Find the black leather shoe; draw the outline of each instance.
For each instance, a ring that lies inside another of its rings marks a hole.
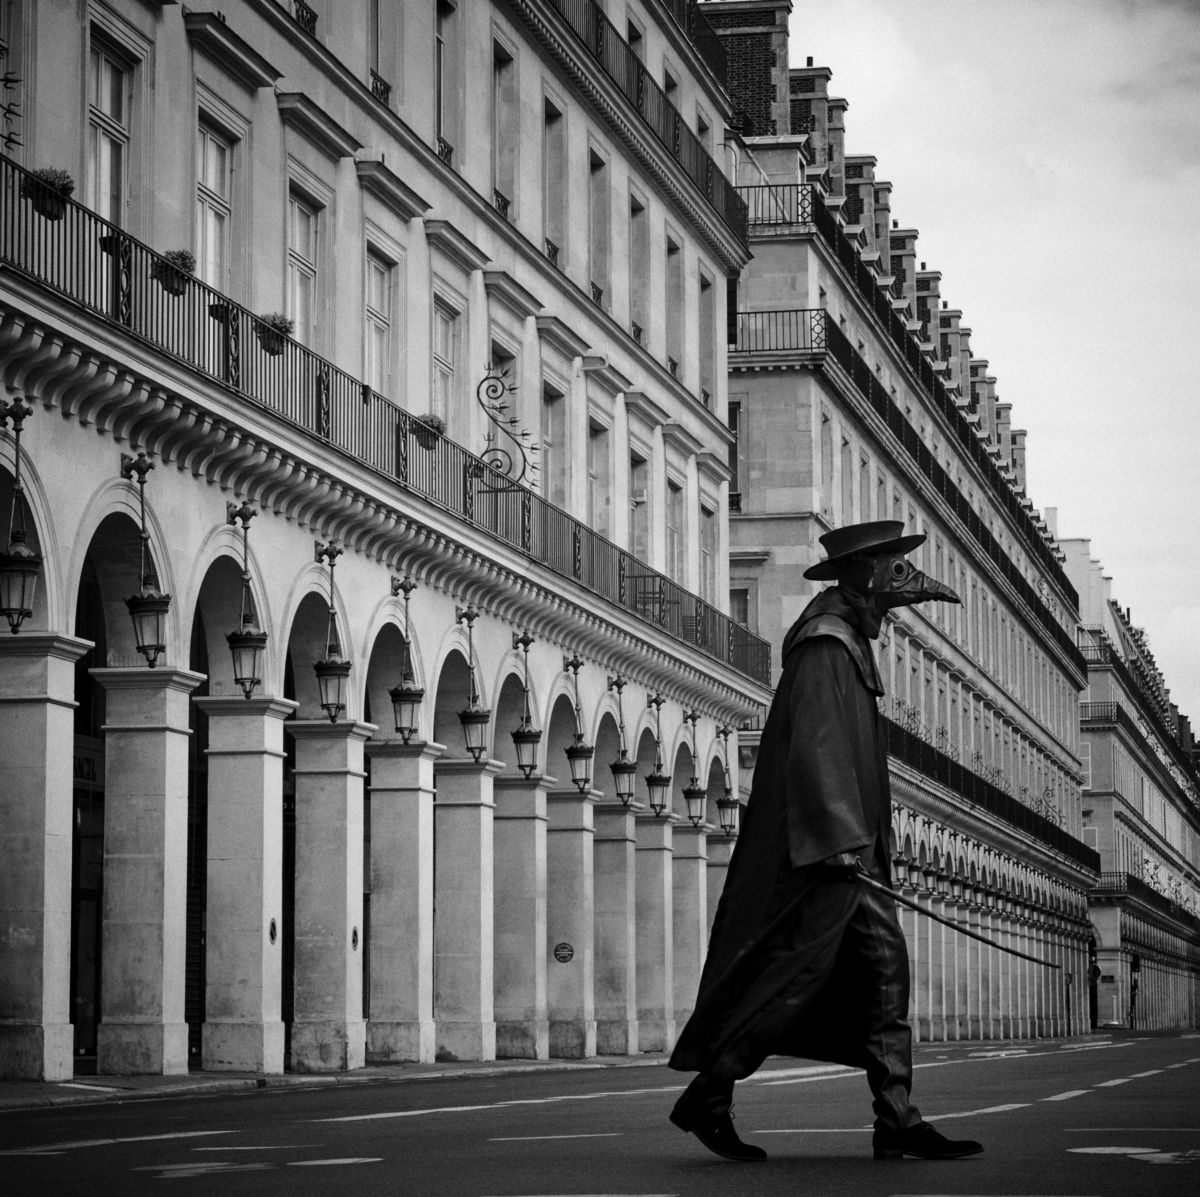
[[[910,1156],[926,1159],[956,1159],[981,1153],[984,1147],[979,1143],[969,1140],[954,1141],[946,1139],[930,1123],[922,1122],[903,1131],[876,1129],[873,1138],[874,1159],[897,1159]]]
[[[732,1116],[728,1109],[717,1114],[702,1101],[686,1091],[677,1102],[670,1116],[670,1121],[684,1131],[692,1133],[710,1150],[726,1159],[742,1162],[759,1161],[767,1158],[767,1154],[762,1148],[742,1142],[733,1127]]]

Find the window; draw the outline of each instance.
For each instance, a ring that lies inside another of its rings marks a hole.
[[[541,415],[542,458],[540,465],[543,495],[552,503],[560,507],[567,507],[566,485],[567,477],[566,402],[561,392],[547,384],[543,388]]]
[[[630,543],[632,553],[644,562],[649,562],[649,513],[650,509],[648,485],[649,466],[647,460],[635,453],[630,456],[630,468],[629,477],[631,516],[630,520],[631,530]]]
[[[833,448],[832,423],[828,413],[822,411],[820,430],[821,458],[821,465],[822,507],[828,513],[832,506],[833,462]]]
[[[684,492],[682,487],[668,480],[667,491],[666,534],[666,559],[668,577],[677,582],[684,585],[686,533],[684,509]]]
[[[871,472],[869,459],[865,455],[860,458],[860,499],[859,520],[864,521],[869,521],[871,517],[870,507],[871,501],[870,485],[871,481]]]
[[[588,484],[587,511],[589,526],[600,535],[608,537],[610,529],[610,488],[609,429],[594,423],[589,423],[587,462],[587,480]]]
[[[123,222],[126,193],[126,178],[129,136],[131,70],[106,47],[93,40],[90,55],[90,75],[88,81],[87,203],[100,217],[119,225]]]
[[[683,324],[683,296],[684,288],[682,247],[668,236],[666,244],[666,347],[668,368],[673,376],[679,376],[683,352],[684,331]]]
[[[369,386],[378,394],[387,394],[390,389],[392,277],[392,266],[376,253],[368,249],[366,269],[366,316],[365,377]]]
[[[453,152],[453,141],[457,124],[457,7],[448,0],[437,0],[435,48],[435,132],[437,137],[439,154],[449,163]]]
[[[560,265],[559,255],[565,244],[566,172],[565,123],[562,112],[547,99],[544,105],[543,180],[544,203],[543,214],[546,253],[552,264]]]
[[[197,143],[197,207],[196,254],[199,276],[207,285],[223,290],[227,288],[229,230],[231,210],[232,145],[206,126],[200,125]]]
[[[699,549],[700,553],[700,596],[704,601],[715,605],[716,595],[718,552],[718,522],[714,511],[707,508],[702,505],[700,509]]]
[[[714,286],[712,280],[701,274],[699,281],[699,307],[700,397],[705,407],[711,408],[713,404],[715,369],[716,338]]]
[[[493,46],[493,171],[495,193],[495,205],[502,215],[509,219],[509,208],[516,194],[517,108],[516,97],[516,71],[513,56],[497,41]]]
[[[744,450],[742,441],[743,407],[741,400],[730,400],[727,409],[727,425],[734,439],[729,448],[728,463],[731,475],[729,482],[730,502],[730,510],[741,510],[744,480],[741,466]]]
[[[643,32],[633,20],[627,18],[627,33],[626,40],[633,53],[640,61],[644,59],[644,43]]]
[[[439,302],[435,302],[433,335],[434,339],[433,354],[434,368],[432,412],[449,423],[454,406],[458,344],[458,321],[455,313]]]
[[[312,347],[314,331],[317,271],[316,267],[318,214],[314,208],[296,195],[292,195],[289,200],[288,235],[288,267],[287,294],[288,314],[294,323],[293,335],[299,343]]]
[[[749,626],[749,589],[745,587],[730,587],[730,615],[733,621],[743,626]]]
[[[369,67],[372,72],[379,73],[380,67],[380,0],[369,0],[368,15],[368,51]]]
[[[609,273],[609,189],[607,163],[594,151],[589,151],[589,268],[592,300],[607,311],[611,304]]]
[[[649,230],[646,206],[635,196],[630,196],[630,296],[631,332],[639,344],[645,345],[648,339],[649,311],[650,263]]]

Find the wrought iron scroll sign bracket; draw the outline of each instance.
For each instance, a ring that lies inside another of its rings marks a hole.
[[[489,361],[485,375],[475,390],[477,401],[491,424],[487,434],[487,447],[481,455],[482,461],[507,481],[494,478],[486,490],[497,492],[516,490],[522,483],[531,482],[539,469],[533,457],[539,450],[528,429],[518,429],[519,420],[511,414],[512,405],[508,398],[518,389],[509,383],[508,367],[497,368]],[[511,450],[500,443],[501,435],[512,445]]]

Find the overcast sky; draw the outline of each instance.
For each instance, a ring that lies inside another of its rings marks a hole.
[[[846,153],[877,156],[876,178],[893,182],[892,213],[902,226],[919,228],[918,258],[942,273],[941,295],[963,311],[975,354],[988,359],[1016,428],[1027,429],[1028,493],[1037,508],[1057,507],[1060,537],[1087,537],[1113,583],[1113,595],[1144,629],[1176,702],[1200,724],[1200,183],[1200,0],[794,0],[790,29],[791,65],[803,65],[806,55],[832,69],[831,94],[848,99]]]

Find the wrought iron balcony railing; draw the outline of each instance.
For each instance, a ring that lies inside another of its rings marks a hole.
[[[452,166],[453,162],[454,146],[443,137],[439,135],[437,138],[437,151],[439,158],[449,166]]]
[[[1087,668],[1073,638],[1063,627],[986,526],[958,486],[933,455],[886,388],[823,308],[783,311],[737,313],[736,326],[731,319],[731,332],[737,337],[731,344],[731,353],[827,352],[849,375],[857,390],[896,435],[919,471],[925,475],[950,506],[958,520],[1030,608],[1045,631],[1083,674]]]
[[[995,786],[901,725],[885,717],[887,750],[890,755],[947,787],[969,802],[981,807],[1087,868],[1099,872],[1101,864],[1100,855],[1038,812]]]
[[[995,499],[1003,506],[1019,530],[1028,552],[1056,582],[1076,612],[1078,608],[1078,595],[1054,553],[1009,483],[922,351],[920,342],[909,335],[904,320],[891,306],[891,292],[881,286],[812,184],[742,186],[737,189],[747,204],[752,235],[777,235],[806,227],[814,228],[848,274],[855,289],[880,323],[884,336],[891,340],[953,430],[963,453],[972,459],[990,483]]]
[[[389,102],[391,88],[391,84],[384,79],[373,69],[370,72],[370,85],[373,96],[385,105]]]
[[[747,244],[748,234],[745,203],[650,73],[594,0],[551,0],[551,2],[613,83],[619,88],[665,148],[683,168],[740,243]],[[719,45],[715,32],[712,39]]]
[[[690,37],[698,52],[723,87],[728,87],[727,70],[727,53],[719,37],[695,0],[662,0],[679,25]]]
[[[454,442],[436,433],[380,394],[282,333],[81,205],[46,189],[10,159],[0,157],[0,262],[224,386],[238,396],[554,571],[765,685],[770,682],[770,646],[724,614]]]
[[[1139,876],[1123,872],[1102,872],[1098,883],[1090,892],[1090,897],[1136,897],[1149,906],[1188,925],[1196,930],[1200,930],[1200,918],[1165,894],[1156,889]]]
[[[294,19],[309,35],[315,37],[318,13],[302,0],[294,0]]]

